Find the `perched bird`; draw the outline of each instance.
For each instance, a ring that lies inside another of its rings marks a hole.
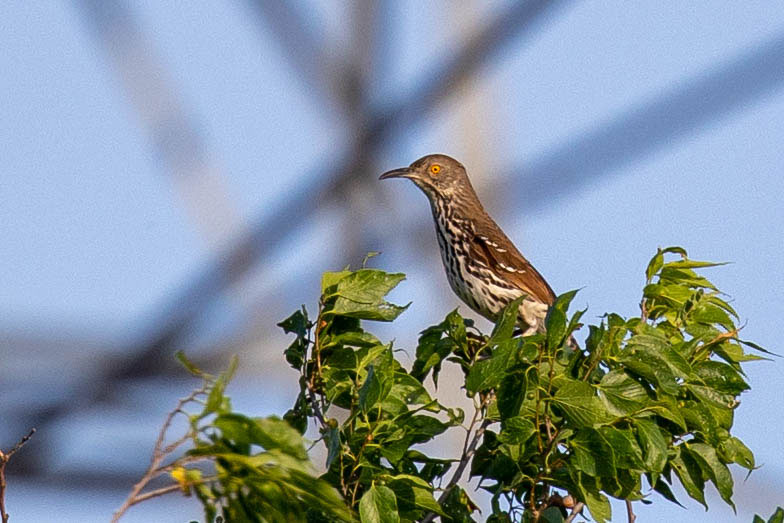
[[[505,306],[521,296],[525,297],[519,309],[519,323],[525,335],[544,331],[544,320],[549,307],[555,299],[555,294],[544,278],[519,251],[484,209],[473,188],[463,165],[448,155],[434,154],[418,159],[408,167],[389,171],[381,175],[379,179],[406,178],[414,182],[429,198],[442,260],[451,288],[470,308],[495,323]]]

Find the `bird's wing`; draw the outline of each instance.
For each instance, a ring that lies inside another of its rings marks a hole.
[[[552,304],[555,299],[555,293],[543,277],[533,266],[514,246],[502,232],[495,227],[479,226],[474,229],[473,239],[470,243],[470,254],[475,259],[481,261],[502,278],[511,283],[535,299],[543,303]]]

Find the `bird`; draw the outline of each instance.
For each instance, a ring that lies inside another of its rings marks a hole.
[[[382,174],[379,179],[404,178],[411,180],[427,197],[430,204],[442,261],[451,288],[459,298],[473,310],[493,323],[497,322],[506,306],[516,299],[523,297],[518,313],[518,324],[525,336],[545,331],[545,318],[556,297],[553,290],[544,278],[523,255],[485,210],[472,185],[464,166],[455,159],[443,154],[431,154],[418,159],[407,167],[391,170]]]

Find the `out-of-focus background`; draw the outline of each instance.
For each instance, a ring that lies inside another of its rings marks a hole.
[[[238,410],[257,415],[285,412],[297,391],[281,354],[288,341],[274,324],[303,303],[314,307],[321,272],[359,264],[368,250],[384,252],[372,265],[409,274],[393,297],[413,304],[399,321],[376,330],[411,352],[418,331],[459,305],[443,275],[426,200],[410,182],[377,182],[378,174],[432,152],[448,153],[464,162],[486,207],[559,292],[581,287],[576,303],[593,319],[605,311],[636,314],[645,263],[658,246],[683,245],[694,258],[735,261],[710,273],[731,296],[746,325],[743,336],[781,353],[784,232],[784,2],[636,1],[417,2],[413,0],[185,2],[76,0],[56,2],[4,2],[0,9],[0,447],[7,449],[33,425],[39,433],[9,464],[7,503],[12,522],[106,521],[145,468],[162,416],[195,385],[171,356],[179,348],[210,369],[220,369],[234,352],[241,356],[241,373],[229,391]],[[709,513],[676,488],[685,510],[653,495],[654,505],[637,509],[640,521],[750,521],[754,512],[769,515],[784,499],[784,430],[780,361],[749,364],[750,391],[737,412],[736,430],[763,466],[747,479],[735,469],[737,515],[709,488]],[[201,517],[198,504],[175,494],[131,508],[124,521],[178,522]],[[441,388],[441,401],[458,405],[462,392]]]

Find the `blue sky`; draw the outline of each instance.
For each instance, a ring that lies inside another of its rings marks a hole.
[[[598,171],[587,164],[576,189],[558,188],[559,178],[542,178],[553,199],[526,203],[527,168],[568,164],[569,147],[595,132],[695,84],[761,48],[784,49],[784,2],[745,2],[742,7],[712,2],[568,2],[523,38],[516,39],[438,109],[391,140],[381,154],[377,172],[409,163],[423,154],[442,151],[464,161],[490,211],[558,292],[583,287],[576,302],[597,316],[608,310],[635,315],[645,263],[658,246],[681,244],[696,258],[735,262],[710,273],[748,323],[743,334],[780,354],[782,232],[784,181],[784,78],[777,82],[776,71],[758,71],[770,86],[689,127],[664,135],[640,154],[623,150],[624,162],[594,158],[607,167]],[[93,352],[58,356],[73,364],[64,374],[80,376],[81,363],[143,330],[158,305],[207,265],[214,248],[193,220],[177,183],[166,171],[107,56],[89,30],[78,3],[13,3],[0,5],[0,137],[0,246],[0,354],[46,368],[46,353],[20,354],[1,341],[12,334],[57,339],[62,333],[95,340]],[[196,124],[206,154],[220,169],[220,187],[241,225],[264,215],[345,152],[348,135],[340,112],[324,104],[295,74],[276,41],[247,4],[140,2],[130,9],[180,102]],[[379,329],[384,335],[412,348],[414,333],[458,305],[443,279],[425,199],[413,186],[391,183],[380,188],[373,207],[352,206],[353,219],[384,254],[375,265],[410,275],[394,295],[402,302],[415,301],[399,323]],[[224,332],[261,306],[270,320],[256,332],[270,343],[263,356],[249,356],[247,375],[269,368],[282,341],[272,321],[304,302],[313,303],[319,273],[350,263],[324,239],[341,232],[344,206],[332,204],[324,208],[296,234],[234,298],[216,303],[201,332]],[[784,491],[784,450],[780,435],[780,361],[749,366],[751,388],[737,413],[737,432],[765,466],[745,483],[736,475],[738,517],[713,494],[710,513],[689,502],[687,512],[657,499],[651,508],[640,508],[641,521],[749,521],[754,511],[769,515]],[[377,65],[372,102],[380,107],[407,94],[457,46],[456,34],[480,26],[509,3],[485,4],[475,12],[447,12],[448,3],[397,2],[386,13],[394,51]],[[336,50],[350,51],[338,3],[298,4],[320,35],[337,43]],[[8,496],[19,521],[40,520],[42,514],[22,501],[36,498],[36,485],[24,482]],[[70,506],[62,512],[102,521],[123,493],[102,496],[91,513]],[[67,436],[80,427],[102,426],[101,415],[92,411],[60,426]],[[63,436],[59,449],[76,462],[90,452],[75,437]],[[670,112],[666,103],[651,126],[652,134],[688,110],[674,103]],[[152,442],[156,423],[149,424],[133,441]],[[285,394],[257,408],[274,410],[290,402]],[[311,254],[298,266],[291,265],[291,252]],[[71,494],[46,491],[66,507]],[[162,402],[149,410],[151,418],[166,409]],[[270,294],[283,284],[291,290],[283,296]],[[644,130],[631,143],[646,143]],[[135,418],[118,416],[117,426]],[[177,398],[185,388],[161,397]]]

